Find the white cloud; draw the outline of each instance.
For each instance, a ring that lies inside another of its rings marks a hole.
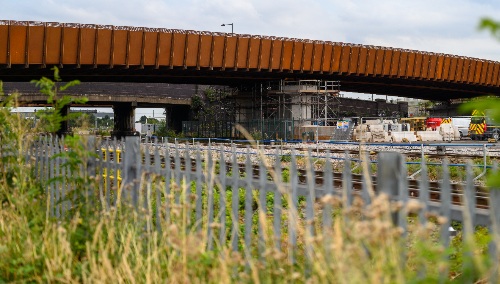
[[[488,34],[478,32],[476,28],[480,18],[486,15],[494,16],[500,14],[500,3],[485,1],[459,0],[431,0],[409,1],[385,0],[316,0],[312,1],[298,0],[212,0],[208,1],[194,0],[175,1],[161,0],[37,0],[1,0],[0,19],[53,21],[174,28],[230,32],[230,27],[220,27],[222,23],[234,23],[235,32],[240,33],[257,34],[316,39],[398,47],[478,57],[500,61],[500,49],[496,48],[500,44],[491,39]]]

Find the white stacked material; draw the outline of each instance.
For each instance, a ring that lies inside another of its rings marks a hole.
[[[362,141],[360,140],[367,142],[371,141],[371,137],[372,137],[371,133],[365,124],[364,126],[363,124],[362,131],[360,126],[357,126],[354,130],[353,135],[355,140],[358,141]]]
[[[454,130],[452,124],[448,123],[444,123],[446,124],[442,124],[439,128],[439,132],[443,138],[443,141],[454,141],[455,139],[455,135]]]
[[[370,128],[372,137],[371,141],[374,142],[389,142],[389,137],[387,132],[385,131],[384,130],[384,125],[372,125]]]
[[[359,130],[355,130],[353,136],[354,134],[354,139],[357,141],[361,141],[361,140],[365,142],[370,142],[372,137],[372,136],[371,132],[362,132],[362,135],[361,132]]]
[[[376,119],[378,120],[366,120],[363,124],[363,125],[367,124],[365,125],[375,125],[380,124],[380,120]]]
[[[368,127],[369,126],[362,124],[364,125],[361,125],[355,126],[353,133],[353,138],[357,141],[359,141],[361,137],[360,138],[361,132],[366,133],[364,132],[369,132]],[[361,130],[362,128],[362,132]]]
[[[356,126],[354,130],[353,131],[353,138],[356,142],[357,140],[358,142],[360,133],[359,126]]]
[[[358,125],[359,126],[355,126],[353,130],[353,138],[354,140],[358,140],[358,136],[360,132],[360,126]]]
[[[405,142],[403,141],[411,142],[415,142],[417,141],[417,137],[415,136],[414,132],[410,131],[392,131],[391,134],[391,140],[394,142]]]
[[[438,131],[417,131],[416,134],[418,140],[421,141],[443,141],[443,139],[441,135]]]
[[[372,133],[370,132],[363,132],[362,139],[362,141],[366,142],[370,142],[372,139]]]
[[[453,127],[455,140],[460,140],[460,134],[459,127],[455,126]]]

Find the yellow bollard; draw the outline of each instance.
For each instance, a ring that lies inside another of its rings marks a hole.
[[[108,160],[108,152],[110,156],[114,150],[113,149],[109,149],[101,148],[101,150],[103,153],[104,162]],[[104,186],[104,193],[105,195],[107,190],[106,183],[107,185],[106,180],[108,176],[107,168],[105,168],[103,172]],[[117,185],[116,183],[117,189],[117,193],[115,194],[119,194],[119,189],[122,179],[120,175],[120,170],[117,170]],[[120,158],[121,150],[117,150],[117,161],[115,162],[119,162]],[[113,175],[109,175],[110,180],[114,180],[114,176]]]

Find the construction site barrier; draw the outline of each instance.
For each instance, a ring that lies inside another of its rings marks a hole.
[[[235,151],[237,152],[228,151],[224,150],[223,152],[228,153],[244,154],[255,155],[260,155],[256,152],[241,152]],[[311,155],[310,158],[324,159],[329,158],[325,156],[316,155]],[[484,164],[485,165],[470,165],[473,167],[492,168],[492,166]],[[466,164],[448,164],[448,166],[459,167],[466,167]],[[365,160],[361,159],[348,158],[347,160],[355,162],[362,162]],[[346,158],[339,157],[328,157],[332,160],[346,160]],[[187,148],[177,147],[177,149],[182,150],[197,150],[194,148]],[[444,164],[440,163],[426,163],[426,165],[430,165],[441,166]],[[420,162],[405,162],[405,164],[415,164],[420,165]],[[275,156],[275,153],[267,154],[262,152],[262,155],[269,156]],[[308,157],[308,155],[295,154],[296,157]],[[212,148],[211,151],[221,152],[221,150],[216,148]],[[369,163],[376,164],[379,162],[377,161],[368,161]],[[285,154],[281,157],[291,157],[291,155]],[[160,145],[153,144],[153,146],[165,147],[164,145]],[[171,146],[167,147],[176,149],[176,146]]]
[[[353,145],[380,146],[405,147],[432,146],[431,147],[437,146],[456,147],[488,147],[499,146],[495,144],[476,144],[478,143],[473,144],[463,143],[465,144],[442,143],[437,144],[433,143],[429,144],[425,143],[373,143],[351,142],[343,142],[324,140],[309,141],[295,140],[282,140],[284,141],[276,140],[235,140],[223,138],[187,138],[165,137],[160,137],[152,136],[152,138],[158,138],[174,140],[188,140],[193,141],[198,140],[221,141],[235,142],[248,143],[293,143],[316,144],[323,143],[330,144]]]

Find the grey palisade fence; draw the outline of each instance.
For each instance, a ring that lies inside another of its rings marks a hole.
[[[217,244],[227,244],[235,250],[241,250],[240,240],[245,247],[250,247],[255,235],[263,242],[264,230],[260,222],[257,234],[252,234],[252,215],[257,212],[273,218],[274,240],[276,249],[281,250],[283,214],[288,214],[288,222],[294,224],[300,217],[305,227],[306,235],[314,236],[321,226],[324,231],[332,226],[332,205],[324,204],[320,226],[314,224],[314,219],[318,214],[315,204],[326,195],[338,196],[343,202],[343,208],[348,208],[353,204],[354,196],[350,159],[345,160],[341,187],[334,187],[333,172],[328,170],[323,172],[323,185],[317,185],[313,171],[313,161],[311,157],[305,159],[307,171],[305,182],[299,183],[296,155],[292,151],[288,182],[282,181],[281,155],[277,149],[275,167],[267,167],[261,160],[256,174],[250,158],[250,147],[246,151],[243,168],[233,146],[225,161],[217,161],[215,153],[226,150],[215,146],[206,151],[200,150],[200,145],[177,145],[160,153],[165,145],[153,144],[152,155],[138,137],[127,137],[124,143],[117,145],[116,140],[100,142],[98,148],[95,137],[88,137],[87,146],[94,155],[90,155],[84,165],[71,170],[64,155],[52,157],[66,150],[63,140],[49,137],[41,137],[32,146],[26,154],[30,159],[38,181],[45,186],[50,205],[50,215],[59,218],[63,218],[73,204],[66,197],[74,185],[57,178],[63,176],[100,176],[96,180],[98,189],[88,191],[89,197],[100,204],[104,211],[118,205],[118,197],[124,202],[130,202],[132,206],[143,207],[148,216],[154,216],[154,227],[161,233],[163,220],[168,220],[175,205],[190,203],[193,207],[188,218],[197,230],[207,229],[207,247],[211,249]],[[477,208],[471,163],[466,168],[466,182],[461,193],[465,205],[452,204],[452,192],[447,161],[443,162],[439,201],[431,201],[425,159],[422,159],[421,181],[418,192],[418,198],[409,196],[407,174],[404,156],[395,152],[383,152],[378,155],[377,194],[386,193],[392,200],[402,202],[404,207],[410,198],[419,200],[422,209],[418,212],[420,222],[426,223],[426,212],[434,212],[447,218],[441,226],[441,240],[446,247],[450,241],[448,229],[451,221],[463,221],[465,216],[470,216],[473,225],[494,226],[500,229],[500,195],[497,189],[491,190],[489,197],[489,209]],[[226,212],[228,189],[244,189],[244,216],[240,216],[240,196],[232,193],[230,212]],[[369,205],[374,195],[369,190],[370,181],[363,179],[361,190],[355,193],[365,200],[364,206]],[[297,250],[298,233],[295,226],[288,226],[288,249]],[[401,210],[393,214],[394,224],[406,230],[408,212]],[[270,191],[275,195],[273,207],[268,209],[266,197]],[[113,150],[112,158],[104,159],[102,148]],[[252,190],[258,190],[258,210],[254,206]],[[498,261],[496,247],[493,243],[490,250],[494,262]],[[190,185],[190,192],[182,195],[181,184]],[[325,169],[331,169],[331,159],[326,158]],[[282,203],[284,195],[291,202],[284,207]],[[305,198],[305,208],[299,206],[299,198]],[[118,196],[116,182],[121,176],[121,184]],[[239,217],[244,220],[244,230],[240,230]],[[305,253],[310,256],[310,247],[306,242]],[[117,156],[117,148],[123,149],[120,160]],[[191,153],[195,156],[193,165]],[[228,222],[227,215],[232,216]],[[215,205],[218,201],[217,212]],[[497,171],[496,164],[493,170]]]

